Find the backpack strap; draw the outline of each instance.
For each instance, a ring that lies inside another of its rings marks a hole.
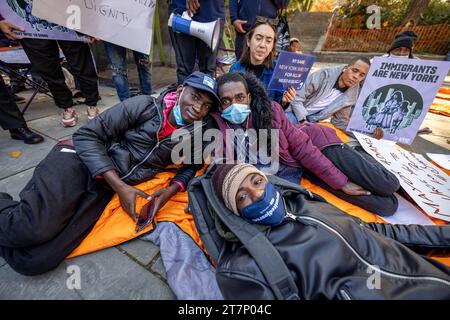
[[[251,224],[232,213],[218,198],[213,188],[211,179],[202,179],[201,183],[213,209],[224,223],[239,239],[255,260],[274,293],[276,298],[280,300],[299,300],[298,289],[284,261],[277,250],[267,238],[267,237]]]

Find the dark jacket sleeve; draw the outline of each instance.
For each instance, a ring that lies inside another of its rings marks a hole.
[[[5,20],[3,16],[2,16],[0,12],[0,21]]]
[[[273,294],[270,287],[269,287],[264,283],[260,281],[255,277],[250,277],[246,275],[235,272],[230,272],[226,270],[220,270],[216,275],[217,282],[223,295],[226,300],[275,300],[276,298]]]
[[[441,226],[425,225],[410,225],[375,223],[366,223],[362,222],[363,225],[372,230],[386,237],[397,241],[417,252],[423,254],[431,253],[435,254],[440,253],[444,254],[446,253],[450,253],[450,225]]]
[[[139,96],[126,100],[116,105],[101,113],[88,123],[76,131],[73,135],[73,139],[76,151],[79,157],[88,168],[93,177],[101,174],[111,169],[116,169],[112,161],[107,152],[107,147],[110,143],[119,139],[124,136],[125,132],[131,128],[134,128],[142,119],[144,113],[149,112],[149,104],[154,104],[154,98],[147,96]]]
[[[274,5],[278,10],[282,9],[286,9],[288,7],[290,0],[272,0],[272,2]]]
[[[297,160],[302,166],[310,171],[334,189],[340,189],[347,183],[348,179],[339,169],[335,167],[333,163],[315,146],[313,144],[309,136],[298,127],[293,125],[287,118],[282,109],[278,104],[275,104],[274,116],[278,118],[277,120],[280,124],[280,128],[288,139],[289,151],[293,158]]]
[[[239,18],[238,15],[238,0],[229,0],[229,12],[231,21],[233,22]]]

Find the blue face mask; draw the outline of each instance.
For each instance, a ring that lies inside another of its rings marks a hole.
[[[280,193],[276,190],[273,184],[267,182],[263,195],[253,203],[249,205],[242,210],[241,216],[247,221],[251,223],[267,225],[272,225],[272,226],[280,224],[283,220],[285,215],[285,211],[282,198]]]
[[[185,87],[183,87],[179,97],[178,97],[176,105],[172,109],[175,121],[178,126],[185,126],[186,124],[183,119],[181,114],[181,110],[179,102],[184,92]]]
[[[173,111],[174,118],[178,126],[183,126],[187,125],[185,124],[181,114],[180,106],[178,103],[173,107],[172,111]]]
[[[240,104],[234,103],[236,104],[233,104],[227,108],[222,112],[221,117],[233,124],[242,124],[247,118],[251,111],[250,110],[249,106],[245,104]]]

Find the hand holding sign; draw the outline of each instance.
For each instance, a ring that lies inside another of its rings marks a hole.
[[[296,91],[294,88],[290,87],[287,91],[284,92],[282,99],[282,105],[284,106],[289,104],[295,99]]]

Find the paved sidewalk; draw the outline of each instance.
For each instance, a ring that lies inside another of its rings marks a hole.
[[[158,247],[144,241],[137,239],[115,247],[65,261],[55,270],[39,276],[29,277],[18,275],[0,257],[0,299],[175,299],[174,295],[167,284],[166,274],[160,256]],[[22,142],[10,139],[8,131],[0,131],[0,192],[9,192],[16,200],[20,191],[29,180],[35,167],[45,156],[58,140],[70,137],[73,132],[86,122],[87,118],[84,105],[76,106],[80,116],[79,124],[73,128],[63,128],[60,122],[61,115],[51,99],[41,93],[25,114],[30,127],[45,136],[45,142],[35,145],[26,145]],[[450,118],[429,113],[422,127],[427,126],[434,132],[426,135],[419,135],[411,146],[405,146],[406,149],[423,154],[427,152],[442,153],[450,153]],[[153,70],[153,84],[155,91],[159,92],[166,85],[171,83],[175,76],[173,69],[166,68],[162,70]],[[102,111],[118,102],[114,88],[101,86],[100,91],[102,98],[99,106]],[[72,282],[73,266],[79,266],[81,274],[81,289],[68,289],[77,282]],[[328,63],[315,65],[318,67],[334,65]],[[163,76],[157,77],[158,72],[163,72]],[[19,95],[30,96],[29,92]],[[162,78],[167,79],[166,83],[161,82]]]
[[[164,299],[168,300],[176,298],[168,286],[164,267],[160,258],[159,248],[151,243],[137,239],[124,244],[98,252],[64,261],[57,269],[42,275],[30,277],[20,275],[12,270],[0,256],[0,299],[140,299]],[[86,106],[82,105],[75,106],[80,116],[76,127],[70,128],[64,128],[61,123],[61,113],[50,98],[40,93],[25,114],[29,127],[45,137],[45,142],[35,145],[27,145],[20,141],[10,139],[9,132],[0,130],[0,192],[9,192],[15,199],[19,199],[19,193],[31,177],[35,167],[59,140],[67,138],[87,121]],[[102,99],[98,104],[101,112],[119,102],[114,88],[101,86],[100,91]],[[175,73],[170,70],[165,70],[169,75],[165,74],[165,82],[158,81],[154,88],[157,94],[175,78],[169,76]],[[79,267],[81,277],[80,290],[77,283],[73,281],[74,267]],[[27,98],[32,94],[28,91],[19,94]]]

